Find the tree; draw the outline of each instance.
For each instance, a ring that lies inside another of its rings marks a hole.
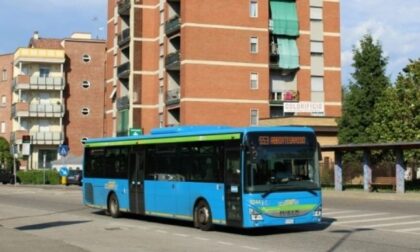
[[[373,124],[367,128],[367,133],[371,136],[371,140],[375,142],[395,142],[406,141],[411,142],[420,140],[420,59],[414,61],[410,59],[410,62],[399,75],[397,79],[394,87],[388,87],[385,92],[385,94],[375,105],[373,112]],[[411,157],[413,156],[415,152],[409,152]]]
[[[2,137],[0,137],[0,168],[6,168],[10,169],[13,163],[13,158],[11,154],[10,153],[9,144],[6,139],[5,139]]]
[[[385,75],[386,67],[388,59],[383,56],[382,47],[379,42],[375,42],[369,33],[361,39],[359,48],[353,47],[353,64],[354,72],[351,74],[352,78],[348,87],[345,92],[343,106],[343,115],[338,121],[339,132],[338,135],[340,144],[351,143],[365,143],[370,141],[369,134],[365,131],[373,122],[373,109],[375,105],[381,98],[384,94],[384,92],[390,85],[389,78]]]

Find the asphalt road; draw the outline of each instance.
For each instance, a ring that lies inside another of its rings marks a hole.
[[[192,223],[128,215],[116,220],[104,215],[103,211],[88,208],[81,205],[81,193],[79,187],[33,187],[0,185],[0,252],[15,251],[58,251],[62,252],[75,251],[196,251],[204,252],[213,251],[332,251],[420,251],[420,194],[407,195],[371,194],[352,192],[337,193],[329,190],[324,193],[324,219],[322,224],[251,230],[241,230],[219,227],[213,232],[203,232],[192,227]]]

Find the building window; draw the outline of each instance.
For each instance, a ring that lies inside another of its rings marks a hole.
[[[324,91],[324,80],[323,76],[312,76],[311,79],[311,91],[316,91],[320,92]]]
[[[323,54],[323,41],[311,41],[310,43],[311,49],[311,53],[316,54]]]
[[[82,115],[88,115],[90,112],[89,108],[85,108],[87,107],[83,108],[82,109],[81,111]]]
[[[258,53],[258,38],[256,37],[251,37],[250,40],[250,49],[251,53]]]
[[[82,57],[83,62],[88,63],[91,61],[91,56],[87,54],[84,54]]]
[[[50,69],[46,67],[40,67],[39,72],[39,76],[42,77],[49,77]]]
[[[251,73],[250,76],[250,88],[253,89],[258,89],[259,77],[257,73]]]
[[[258,18],[258,1],[256,0],[251,0],[250,3],[250,17],[256,18],[257,16]]]
[[[5,122],[1,122],[1,126],[0,133],[5,133],[6,131],[6,123]]]
[[[90,81],[86,80],[85,79],[82,83],[82,87],[86,89],[90,87],[91,84]]]
[[[313,20],[322,20],[323,18],[322,19],[323,15],[323,11],[322,8],[318,7],[311,7],[310,10],[310,19]]]
[[[8,70],[4,69],[2,71],[2,81],[6,81],[7,79],[7,71]]]
[[[6,106],[7,99],[5,95],[4,94],[1,98],[1,104],[2,106]]]
[[[258,109],[251,109],[250,116],[250,125],[253,126],[258,126],[259,117],[259,113]]]

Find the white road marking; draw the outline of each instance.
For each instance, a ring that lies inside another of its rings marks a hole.
[[[323,214],[324,216],[329,215],[327,216],[337,214],[348,213],[357,212],[361,212],[357,210],[341,210],[339,211],[325,212],[324,210]]]
[[[207,241],[210,239],[206,238],[200,237],[195,237],[193,238],[199,240],[203,241]]]
[[[160,233],[166,233],[164,234],[169,233],[167,231],[158,229],[154,231]]]
[[[381,215],[386,215],[390,213],[369,213],[371,214],[366,214],[350,215],[338,216],[334,216],[334,218],[341,219],[353,218],[362,217],[376,216]]]
[[[247,246],[242,246],[240,247],[245,249],[252,250],[259,250],[261,249],[253,247]]]
[[[371,222],[380,221],[395,220],[402,219],[406,219],[408,218],[419,217],[415,215],[408,215],[410,216],[406,216],[388,217],[381,218],[367,219],[361,220],[343,221],[338,221],[338,224],[343,224],[360,223]]]
[[[400,229],[392,230],[396,232],[401,232],[406,233],[416,231],[420,231],[420,227],[415,227],[417,228],[412,228]]]
[[[188,237],[189,235],[181,233],[174,233],[173,235],[181,237]]]
[[[224,245],[231,246],[235,245],[234,244],[229,242],[218,241],[217,243]]]
[[[408,222],[404,222],[392,223],[380,224],[364,226],[361,228],[370,228],[385,227],[401,225],[410,225],[420,223],[420,221],[412,221]]]

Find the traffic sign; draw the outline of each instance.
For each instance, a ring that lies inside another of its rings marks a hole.
[[[69,152],[69,148],[68,145],[61,144],[60,146],[59,144],[58,151],[59,155],[63,156],[63,157],[67,156],[68,152]]]
[[[142,129],[136,128],[130,128],[129,131],[129,136],[139,136],[143,134],[143,133]]]
[[[63,166],[59,169],[59,172],[60,176],[67,177],[69,174],[69,169],[67,167]]]

